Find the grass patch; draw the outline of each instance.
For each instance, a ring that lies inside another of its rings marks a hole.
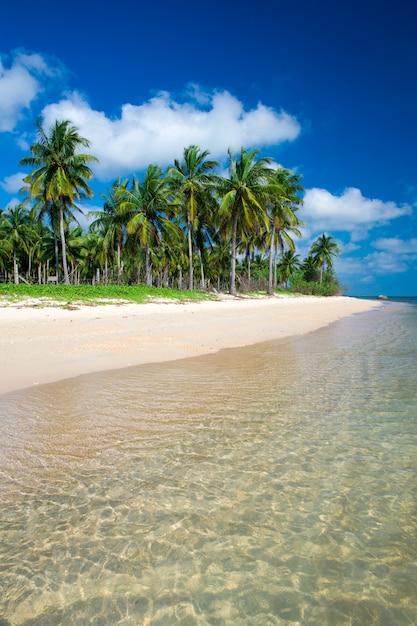
[[[144,304],[155,300],[190,301],[213,299],[214,295],[195,291],[183,291],[166,288],[160,288],[137,285],[128,286],[124,285],[99,285],[95,286],[89,285],[52,285],[2,284],[0,288],[0,301],[12,303],[27,299],[48,300],[65,303],[71,303],[110,304],[114,301],[125,301]]]

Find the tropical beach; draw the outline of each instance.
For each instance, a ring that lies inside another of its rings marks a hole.
[[[277,296],[273,297],[229,299],[224,297],[217,301],[178,303],[171,301],[143,304],[122,303],[90,306],[83,304],[64,307],[54,303],[46,305],[35,300],[0,306],[0,365],[1,369],[0,394],[97,371],[116,369],[147,363],[160,362],[213,353],[225,348],[234,348],[311,332],[343,317],[378,307],[380,302],[347,297]]]
[[[0,626],[417,626],[417,304],[415,143],[416,62],[415,5],[410,0],[375,11],[374,3],[274,3],[247,11],[231,3],[126,3],[118,8],[119,28],[114,13],[92,2],[47,2],[8,3],[5,13],[0,62]]]

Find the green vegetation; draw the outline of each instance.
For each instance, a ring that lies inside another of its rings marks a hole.
[[[322,282],[314,280],[308,280],[305,278],[306,274],[302,269],[294,273],[291,278],[291,288],[294,292],[306,295],[325,296],[330,296],[339,295],[342,293],[342,289],[337,279],[332,272],[327,272],[323,274]]]
[[[69,121],[56,121],[47,132],[38,121],[38,138],[30,148],[31,156],[23,158],[19,164],[34,168],[24,179],[23,200],[19,205],[0,211],[0,283],[14,283],[17,289],[13,294],[24,293],[24,283],[43,294],[56,300],[119,298],[140,302],[149,297],[144,285],[157,297],[191,298],[195,292],[228,292],[233,295],[257,291],[272,294],[281,288],[294,292],[330,295],[341,292],[333,268],[333,259],[341,252],[332,237],[323,233],[312,246],[306,259],[300,260],[294,240],[301,237],[302,184],[300,176],[282,167],[273,170],[271,157],[259,158],[259,151],[242,149],[237,155],[229,151],[229,176],[218,175],[219,163],[209,159],[209,153],[194,145],[184,148],[182,160],[177,159],[165,172],[159,165],[149,164],[141,180],[136,176],[116,181],[102,198],[102,209],[90,212],[89,231],[84,233],[76,218],[81,209],[76,203],[92,197],[90,165],[96,158],[80,151],[90,144]]]
[[[164,288],[149,287],[141,285],[130,286],[124,285],[102,285],[94,286],[86,284],[82,285],[30,285],[22,283],[20,284],[0,284],[0,301],[9,303],[28,299],[51,300],[64,303],[84,303],[109,304],[118,301],[125,301],[143,304],[157,300],[190,301],[196,301],[208,299],[213,296],[197,291],[190,292],[185,290],[179,290]]]

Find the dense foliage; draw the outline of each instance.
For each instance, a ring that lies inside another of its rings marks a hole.
[[[301,176],[281,167],[274,169],[270,157],[260,158],[258,152],[242,149],[237,155],[229,150],[229,171],[227,176],[218,175],[219,163],[209,159],[209,153],[196,146],[185,147],[182,157],[165,170],[151,163],[140,180],[137,176],[116,181],[102,198],[102,209],[89,214],[90,225],[87,233],[77,223],[78,201],[93,196],[88,182],[93,176],[88,164],[97,160],[79,149],[90,145],[68,121],[56,121],[47,133],[38,122],[38,139],[30,148],[31,156],[21,159],[21,164],[34,168],[24,179],[23,200],[19,205],[0,211],[0,280],[4,282],[50,285],[56,298],[63,285],[144,285],[161,289],[225,291],[232,293],[259,290],[272,294],[279,286],[304,293],[335,294],[340,290],[334,274],[332,260],[341,252],[333,238],[324,234],[314,243],[307,258],[301,261],[293,238],[301,237],[302,220],[299,215],[302,204]]]

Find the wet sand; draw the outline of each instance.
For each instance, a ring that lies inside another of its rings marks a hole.
[[[147,363],[168,361],[216,352],[224,348],[239,347],[314,331],[343,317],[381,306],[381,302],[344,297],[321,298],[309,296],[278,296],[270,298],[251,298],[185,303],[115,304],[99,306],[79,306],[69,310],[55,306],[37,307],[21,304],[0,307],[0,394],[90,373],[127,367]]]

